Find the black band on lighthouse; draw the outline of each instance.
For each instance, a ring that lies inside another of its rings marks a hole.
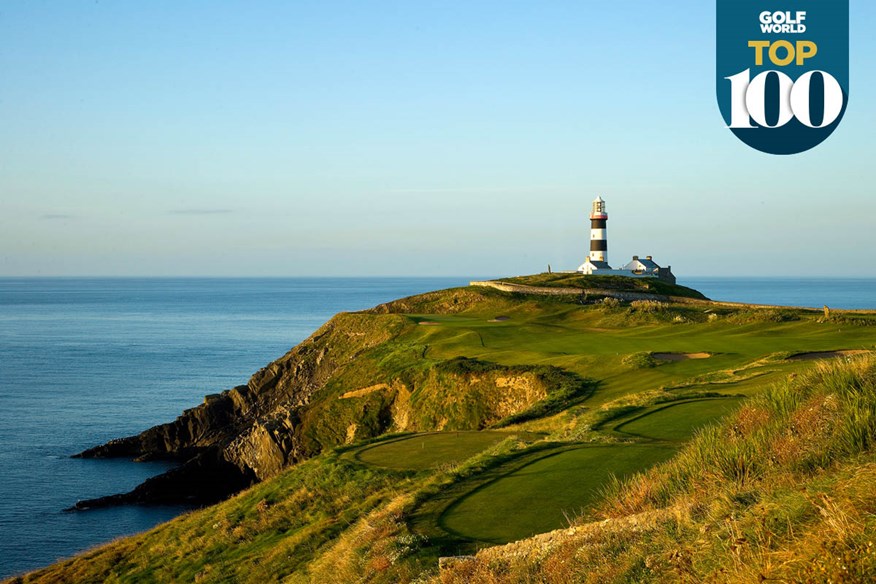
[[[607,240],[591,240],[590,251],[607,251]]]
[[[591,219],[591,229],[605,229],[606,227],[606,219]]]

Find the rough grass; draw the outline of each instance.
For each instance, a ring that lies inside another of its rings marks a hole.
[[[301,433],[306,451],[312,455],[336,446],[370,439],[388,432],[449,430],[464,431],[506,426],[550,415],[588,397],[598,385],[593,381],[552,365],[520,364],[512,365],[459,356],[446,359],[423,356],[423,350],[397,339],[360,356],[354,370],[338,376],[302,415]],[[349,390],[376,384],[382,389],[347,399],[337,399]]]
[[[308,563],[349,524],[387,501],[399,490],[410,484],[405,475],[353,464],[331,455],[304,463],[272,480],[254,487],[220,504],[184,515],[143,534],[123,539],[15,580],[19,582],[65,583],[70,582],[278,582]]]
[[[459,421],[479,425],[478,408],[462,406],[480,390],[495,389],[494,376],[510,371],[551,381],[543,399],[530,405],[532,417],[514,419],[515,431],[550,432],[552,441],[617,443],[614,426],[678,400],[728,393],[754,397],[725,425],[703,431],[679,459],[612,487],[600,511],[614,526],[636,517],[663,517],[639,531],[616,530],[586,546],[574,543],[537,561],[475,565],[473,581],[518,582],[755,580],[755,572],[805,580],[807,566],[840,581],[840,565],[866,571],[867,563],[845,561],[848,556],[867,558],[876,487],[872,446],[872,374],[836,363],[790,362],[774,357],[802,352],[873,348],[873,329],[802,311],[779,315],[722,308],[715,319],[716,309],[674,305],[598,306],[482,289],[454,289],[396,301],[363,314],[339,316],[330,331],[339,344],[326,354],[341,365],[294,426],[315,454],[351,440],[371,440],[385,432],[399,432],[400,384],[415,390],[425,381],[434,384],[420,394],[421,420],[438,420],[454,407]],[[473,550],[420,527],[435,523],[450,503],[500,476],[515,472],[523,453],[538,458],[543,447],[508,438],[461,463],[418,472],[374,468],[327,452],[217,506],[183,516],[148,533],[124,539],[25,577],[27,581],[68,582],[200,581],[211,582],[314,581],[409,582],[437,574],[437,556]],[[662,353],[712,353],[709,359],[669,362],[650,368],[641,356]],[[597,380],[582,394],[563,394],[562,381]],[[342,394],[378,384],[390,387],[352,399],[338,399]],[[681,424],[686,418],[660,422],[658,413],[640,423]],[[760,398],[768,384],[779,381],[777,388]],[[420,327],[418,318],[437,324]],[[845,529],[848,539],[833,536]]]
[[[793,378],[752,399],[721,425],[702,431],[676,458],[608,489],[602,508],[604,523],[585,525],[563,537],[479,555],[477,559],[449,567],[434,580],[442,582],[765,582],[873,582],[876,572],[876,359],[862,358],[847,362],[821,363],[809,373]]]
[[[830,465],[832,461],[870,451],[876,438],[876,365],[871,357],[838,362],[820,362],[811,370],[752,398],[722,426],[706,429],[670,464],[651,474],[637,479],[649,483],[648,496],[639,498],[635,489],[621,489],[612,499],[628,513],[664,506],[671,496],[693,493],[699,489],[711,487],[715,481],[744,487],[749,482],[765,479],[773,469],[812,472]]]
[[[638,352],[626,356],[622,359],[623,364],[633,369],[644,369],[657,367],[665,362],[655,359],[650,352]]]

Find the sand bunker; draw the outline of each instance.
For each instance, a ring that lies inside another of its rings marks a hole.
[[[672,361],[674,362],[692,359],[704,359],[712,356],[710,353],[702,352],[696,353],[652,353],[652,357],[659,360]]]
[[[504,322],[510,320],[510,317],[508,316],[501,315],[489,320],[488,322]]]
[[[836,351],[806,352],[793,355],[787,358],[788,361],[801,361],[821,359],[826,359],[850,356],[871,352],[866,350],[838,350]]]
[[[431,321],[421,321],[417,323],[419,324],[417,325],[426,326],[433,326],[441,324],[439,322]]]

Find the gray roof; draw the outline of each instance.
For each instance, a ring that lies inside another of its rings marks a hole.
[[[661,267],[652,260],[639,258],[638,260],[641,264],[645,266],[646,269],[656,269]]]
[[[598,269],[604,269],[608,270],[612,269],[608,263],[604,261],[598,261],[590,260],[588,259],[586,263],[590,264]]]

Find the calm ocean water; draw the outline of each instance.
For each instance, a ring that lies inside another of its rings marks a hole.
[[[116,437],[129,435],[176,417],[182,410],[201,402],[203,395],[246,382],[250,374],[291,348],[338,311],[360,309],[406,295],[464,284],[469,278],[416,278],[319,279],[0,279],[0,469],[0,577],[35,568],[124,534],[142,531],[183,511],[178,507],[125,507],[66,514],[61,510],[79,500],[128,490],[167,467],[163,464],[71,459],[69,455]],[[682,281],[714,299],[841,308],[876,308],[876,280],[715,279],[701,278]]]
[[[876,309],[876,278],[863,279],[843,278],[828,279],[802,278],[686,278],[678,283],[697,289],[713,300],[718,300],[821,308],[825,304],[831,308],[862,309]]]
[[[337,311],[362,309],[399,297],[468,283],[465,278],[387,279],[0,279],[0,577],[35,568],[121,535],[141,531],[180,513],[181,507],[124,507],[76,513],[61,512],[77,500],[126,491],[168,467],[158,463],[70,459],[69,455],[113,438],[137,433],[153,425],[174,419],[184,409],[199,404],[204,395],[245,383],[253,372],[299,343]]]

